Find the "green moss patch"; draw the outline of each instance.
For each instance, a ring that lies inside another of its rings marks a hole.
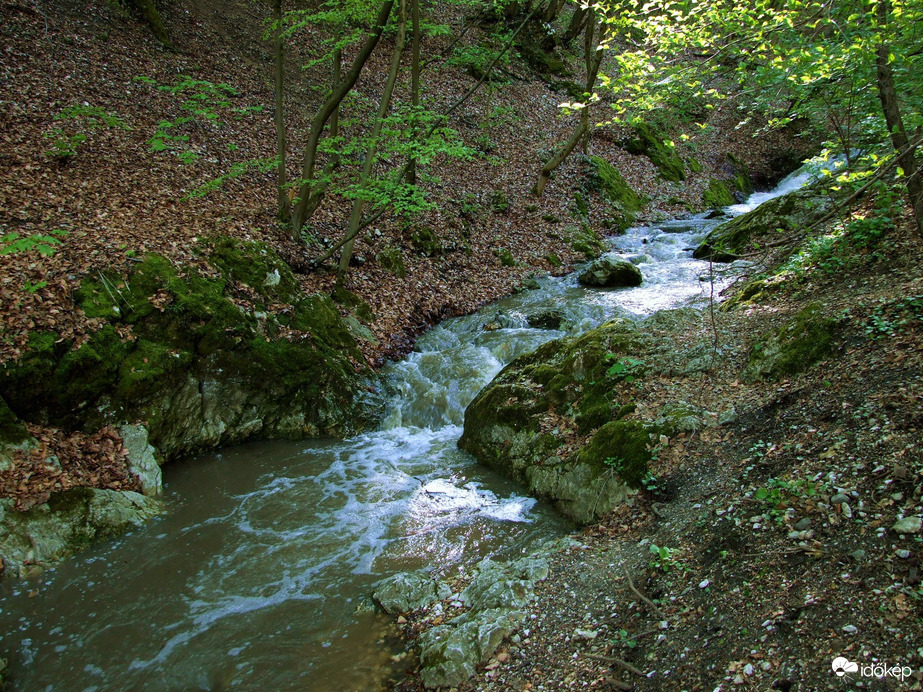
[[[376,261],[383,269],[398,278],[403,278],[407,275],[402,255],[400,248],[389,245],[376,254]]]
[[[725,181],[717,180],[711,180],[707,188],[703,193],[702,199],[705,206],[711,209],[720,208],[734,204],[735,200],[731,189]]]
[[[650,434],[645,426],[640,422],[619,420],[608,423],[599,429],[584,448],[577,455],[578,462],[599,467],[607,466],[613,468],[622,480],[629,486],[639,487],[642,479],[646,476],[652,455],[649,449]]]
[[[600,156],[591,156],[587,159],[590,164],[590,172],[586,181],[586,186],[589,191],[599,190],[612,206],[616,213],[611,217],[611,224],[616,231],[620,232],[632,225],[638,213],[648,201],[632,189],[614,166]]]
[[[657,167],[662,177],[667,180],[678,182],[685,180],[684,164],[673,146],[667,142],[663,134],[656,130],[650,125],[642,121],[636,121],[633,125],[633,136],[623,140],[621,144],[625,150],[634,155],[644,155]]]
[[[743,373],[744,378],[751,381],[759,378],[778,379],[796,374],[805,370],[829,354],[835,341],[836,321],[824,316],[822,306],[818,303],[812,303],[803,309],[785,325],[775,333],[757,343],[751,351],[749,362]]]
[[[225,237],[216,241],[209,259],[212,264],[221,270],[227,279],[245,284],[270,300],[276,302],[290,303],[298,290],[298,284],[290,267],[265,243],[240,241]]]

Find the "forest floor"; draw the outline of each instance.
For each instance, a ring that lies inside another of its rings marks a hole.
[[[905,215],[901,228],[884,239],[883,253],[859,251],[842,267],[790,267],[768,300],[715,313],[722,363],[702,378],[646,376],[635,389],[639,411],[656,411],[664,401],[686,401],[714,412],[735,409],[735,420],[666,439],[652,470],[657,481],[626,506],[581,532],[577,546],[552,555],[550,577],[538,586],[524,627],[481,667],[477,676],[457,690],[770,690],[923,690],[923,541],[918,522],[923,513],[923,274],[916,260],[923,248],[912,219]],[[832,354],[806,372],[781,381],[746,383],[740,376],[753,343],[813,302],[838,320]],[[410,640],[432,625],[434,616],[418,612],[402,629]],[[677,341],[693,343],[714,329],[707,315]],[[831,664],[840,655],[859,665],[859,670],[837,678]],[[412,672],[396,686],[403,691],[421,687]],[[451,598],[441,608],[452,614]]]

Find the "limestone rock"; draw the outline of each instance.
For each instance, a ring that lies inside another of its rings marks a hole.
[[[892,527],[892,531],[896,533],[906,534],[919,533],[923,527],[923,521],[920,517],[912,516],[899,519]]]
[[[424,607],[449,596],[450,591],[438,584],[434,579],[424,572],[414,572],[410,573],[399,573],[378,583],[372,597],[386,613],[392,614],[402,613]]]
[[[142,425],[125,425],[120,428],[120,433],[123,439],[124,445],[128,453],[127,460],[129,472],[139,480],[144,495],[154,497],[162,495],[162,473],[156,455],[156,449],[148,443],[148,430]]]
[[[34,507],[25,513],[12,510],[13,501],[9,499],[0,500],[0,552],[5,572],[23,576],[35,568],[46,568],[102,539],[117,536],[132,528],[139,526],[162,511],[162,505],[159,501],[131,491],[122,492],[87,488],[76,488],[53,495],[46,504]]]
[[[578,280],[582,285],[608,287],[628,287],[641,285],[643,278],[640,270],[628,260],[624,260],[612,255],[606,255],[591,263],[579,276]]]

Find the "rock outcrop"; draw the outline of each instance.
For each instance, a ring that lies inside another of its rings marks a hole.
[[[533,494],[554,501],[563,513],[579,522],[587,522],[610,511],[633,493],[632,487],[647,471],[649,431],[640,422],[618,420],[630,411],[629,402],[613,399],[613,385],[628,372],[613,365],[620,364],[636,376],[642,373],[644,365],[630,357],[654,343],[631,322],[618,318],[578,338],[552,341],[510,363],[474,400],[466,410],[464,432],[458,444],[482,462],[527,485]],[[583,451],[568,453],[566,449],[567,436],[556,421],[563,414],[583,434],[596,431]]]
[[[162,505],[158,500],[130,491],[118,491],[87,488],[75,488],[62,492],[53,494],[47,503],[33,507],[27,512],[13,511],[13,499],[0,499],[0,544],[2,548],[3,574],[26,577],[38,572],[88,547],[94,541],[117,536],[140,525],[162,511]]]
[[[606,255],[594,261],[579,275],[578,280],[583,285],[599,287],[629,287],[642,285],[643,277],[641,271],[631,261],[612,255]]]
[[[819,219],[831,209],[833,203],[829,194],[813,187],[788,194],[767,201],[751,211],[718,226],[711,231],[692,254],[697,259],[711,259],[717,262],[728,262],[747,252],[756,250],[761,246],[780,239],[784,233],[797,231]]]

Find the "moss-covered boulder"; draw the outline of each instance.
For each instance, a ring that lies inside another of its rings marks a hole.
[[[429,256],[440,255],[443,251],[443,245],[438,235],[431,228],[420,228],[411,233],[411,244],[419,253]]]
[[[591,156],[587,158],[589,169],[584,185],[588,191],[598,191],[606,198],[613,208],[614,213],[609,221],[615,232],[621,232],[631,226],[647,202],[645,198],[634,191],[615,167],[600,156]]]
[[[641,271],[630,261],[611,255],[606,255],[592,262],[578,277],[578,282],[586,286],[601,287],[630,287],[642,285],[643,277]]]
[[[593,259],[599,256],[605,249],[605,244],[597,231],[588,224],[582,224],[579,228],[569,227],[565,232],[572,248],[576,252],[582,253],[586,259]]]
[[[724,207],[734,204],[735,200],[732,190],[726,181],[720,180],[710,180],[708,186],[703,193],[702,200],[706,208],[712,209]]]
[[[2,566],[8,575],[26,577],[86,548],[94,541],[119,535],[161,512],[162,504],[155,499],[130,491],[121,492],[86,488],[76,488],[53,494],[47,503],[34,507],[26,512],[13,511],[13,499],[0,499],[0,549],[2,553]]]
[[[826,316],[820,303],[812,303],[805,307],[777,331],[756,343],[751,350],[749,361],[743,373],[743,379],[750,381],[761,379],[778,379],[796,374],[805,370],[828,355],[832,352],[837,326],[836,320]]]
[[[632,460],[625,468],[636,468],[639,451],[638,444],[647,445],[647,434],[640,432],[635,423],[619,420],[616,429],[625,435],[616,444],[609,424],[622,413],[627,402],[618,400],[614,390],[621,377],[612,367],[619,357],[640,352],[650,345],[650,339],[625,320],[617,319],[576,338],[553,341],[513,361],[473,400],[466,411],[464,429],[459,446],[475,455],[481,462],[527,485],[532,493],[556,502],[564,513],[580,522],[587,522],[611,510],[629,496],[634,476],[622,477],[614,466],[605,463],[606,458],[623,456]],[[606,431],[597,446],[604,447],[603,439],[614,444],[602,458],[595,451],[585,454],[564,452],[569,431],[560,428],[561,415],[581,434]]]
[[[632,127],[632,135],[622,141],[621,145],[625,150],[634,155],[644,155],[656,166],[663,178],[670,181],[679,182],[685,180],[684,165],[674,146],[667,141],[664,135],[649,124],[642,121],[636,121]]]
[[[404,278],[406,275],[406,270],[400,248],[392,246],[387,246],[377,253],[375,258],[378,264],[386,271],[398,278]]]
[[[147,255],[128,278],[104,272],[86,277],[74,298],[87,315],[103,318],[108,322],[79,347],[53,332],[33,332],[23,358],[0,369],[0,392],[13,412],[24,420],[86,430],[140,420],[147,422],[151,443],[167,458],[258,436],[299,437],[359,430],[371,421],[357,395],[368,372],[357,344],[329,295],[303,295],[290,269],[267,245],[222,239],[216,242],[210,260],[216,274],[207,277],[192,269],[184,271],[158,255]]]
[[[831,196],[812,188],[787,194],[767,201],[751,211],[716,227],[706,237],[692,254],[697,259],[711,259],[717,262],[732,261],[742,254],[759,249],[762,245],[779,239],[785,233],[796,232],[805,228],[828,212],[832,205]]]

